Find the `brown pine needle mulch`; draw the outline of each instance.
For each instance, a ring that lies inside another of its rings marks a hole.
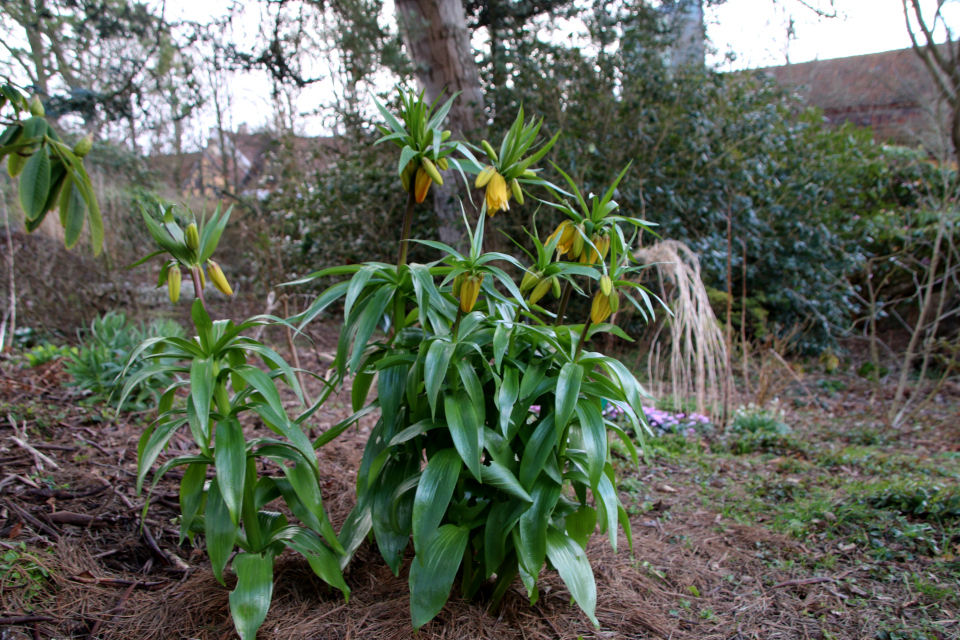
[[[411,629],[406,581],[410,557],[396,578],[369,543],[363,546],[345,574],[353,593],[348,603],[313,574],[304,560],[288,551],[277,560],[273,604],[258,639],[500,639],[657,638],[670,639],[875,638],[882,611],[902,619],[930,604],[917,599],[905,584],[872,582],[864,555],[852,550],[827,569],[813,565],[816,560],[835,553],[836,542],[796,541],[759,525],[735,524],[698,487],[697,470],[655,461],[636,470],[624,465],[622,472],[658,495],[660,501],[632,517],[634,552],[621,531],[616,555],[605,536],[596,535],[588,550],[597,579],[599,631],[582,615],[554,571],[541,573],[540,600],[531,607],[518,580],[497,611],[487,611],[484,590],[475,602],[462,601],[455,592],[439,617],[416,633]],[[0,575],[0,638],[235,639],[228,608],[228,591],[213,579],[204,550],[177,542],[178,474],[173,472],[155,489],[143,533],[138,526],[143,497],[135,496],[136,444],[148,414],[105,418],[99,409],[83,408],[61,387],[62,374],[55,364],[27,371],[0,362],[0,558],[12,554],[11,569]],[[354,477],[370,419],[318,452],[325,502],[336,527],[352,507]],[[345,402],[333,401],[320,411],[313,428],[321,432],[350,412]],[[957,637],[956,621],[947,619],[926,626],[927,638]],[[187,436],[172,440],[171,457],[192,449]],[[41,567],[50,578],[24,578],[26,567]],[[925,560],[902,568],[904,575],[923,570]],[[637,495],[621,495],[626,505],[638,503]],[[249,423],[248,435],[263,428]]]

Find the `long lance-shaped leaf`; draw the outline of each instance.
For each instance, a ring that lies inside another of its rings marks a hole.
[[[557,382],[556,397],[556,410],[555,427],[559,435],[569,422],[574,412],[577,402],[584,373],[583,367],[574,363],[565,363],[562,368]]]
[[[345,599],[348,603],[351,591],[344,580],[337,556],[332,552],[314,532],[295,526],[285,527],[274,534],[273,539],[281,541],[288,546],[306,557],[311,567],[318,576],[326,582],[343,593]]]
[[[572,539],[551,526],[547,533],[546,542],[547,554],[551,563],[556,568],[574,599],[580,607],[587,615],[596,628],[600,626],[595,614],[597,594],[595,581],[591,567],[584,550]]]
[[[443,607],[449,597],[452,584],[461,563],[468,540],[469,529],[451,524],[447,524],[437,530],[427,543],[422,554],[417,556],[412,563],[409,576],[411,616],[414,628],[418,629],[435,617]]]
[[[607,434],[601,413],[590,400],[582,400],[576,404],[576,412],[579,418],[588,464],[588,474],[591,486],[596,488],[602,475],[607,455]]]
[[[440,525],[454,491],[462,466],[461,458],[455,449],[449,448],[435,453],[430,459],[419,481],[413,504],[413,536],[414,548],[418,553],[422,551],[424,543],[431,538]]]
[[[239,421],[235,418],[230,418],[220,422],[217,426],[214,456],[217,475],[220,480],[220,489],[232,521],[235,525],[239,524],[241,508],[243,500],[243,491],[246,472],[246,450],[244,438]]]
[[[535,578],[538,574],[544,562],[546,554],[546,533],[550,518],[560,496],[561,486],[542,474],[535,484],[531,493],[533,500],[533,506],[521,516],[519,523],[519,533],[521,542],[517,550],[521,564],[530,575]]]
[[[273,587],[273,558],[270,554],[263,555],[256,553],[240,553],[233,559],[233,567],[238,577],[237,586],[229,595],[230,608],[235,627],[242,640],[255,640],[257,631],[265,620],[272,599]]]
[[[287,505],[298,519],[309,528],[323,536],[334,550],[339,554],[346,555],[346,551],[342,546],[325,512],[319,518],[303,504],[290,482],[285,478],[277,478],[273,480]]]
[[[435,340],[428,348],[424,367],[426,391],[431,409],[431,416],[436,416],[436,403],[440,388],[445,378],[450,361],[456,348],[455,344],[441,340]]]
[[[557,443],[554,425],[554,414],[550,413],[540,421],[526,445],[520,465],[519,478],[520,484],[529,491],[533,488],[534,483],[539,476],[547,460]]]
[[[470,397],[466,392],[461,391],[453,395],[445,395],[444,400],[445,414],[452,439],[456,448],[467,467],[478,481],[482,481],[481,470],[482,427]]]
[[[489,464],[483,467],[483,484],[493,486],[511,496],[527,503],[532,503],[532,499],[511,471],[504,465],[492,459]]]
[[[200,431],[209,439],[210,429],[210,413],[215,381],[213,374],[213,361],[209,358],[196,358],[191,364],[191,397]]]
[[[199,510],[203,496],[203,491],[207,467],[207,463],[194,463],[189,465],[181,481],[179,498],[181,513],[181,520],[179,542],[183,543],[185,537],[189,535],[192,541],[191,525]]]
[[[210,558],[213,572],[216,579],[225,586],[223,572],[233,548],[239,528],[234,524],[220,491],[218,478],[213,478],[208,492],[204,526],[207,551]]]

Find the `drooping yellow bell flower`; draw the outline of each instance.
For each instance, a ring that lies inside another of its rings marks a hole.
[[[486,186],[485,196],[488,215],[492,216],[501,209],[505,210],[509,210],[509,200],[511,193],[503,176],[497,172],[494,172]]]
[[[558,256],[562,256],[572,248],[577,232],[576,226],[569,220],[564,220],[557,227],[553,234],[547,238],[547,245],[555,238],[559,236],[557,247]]]
[[[602,323],[611,315],[612,311],[610,303],[610,298],[601,291],[597,291],[592,303],[590,317],[593,324],[598,324]]]
[[[417,169],[414,187],[415,199],[418,204],[423,202],[425,199],[433,181],[429,174],[421,167]]]

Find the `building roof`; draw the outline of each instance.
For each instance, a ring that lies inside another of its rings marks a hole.
[[[919,143],[930,143],[923,139],[936,129],[934,116],[939,91],[923,62],[912,48],[871,54],[772,67],[761,70],[776,78],[780,83],[793,87],[811,105],[822,109],[828,120],[838,123],[849,121],[862,126],[871,126],[879,140],[915,146]]]

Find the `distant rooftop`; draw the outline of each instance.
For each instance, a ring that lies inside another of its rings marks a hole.
[[[911,48],[885,52],[765,68],[760,70],[773,76],[781,83],[795,88],[809,104],[821,108],[826,118],[837,124],[848,121],[861,126],[871,126],[878,140],[911,146],[936,144],[935,116],[938,91],[924,63]]]

